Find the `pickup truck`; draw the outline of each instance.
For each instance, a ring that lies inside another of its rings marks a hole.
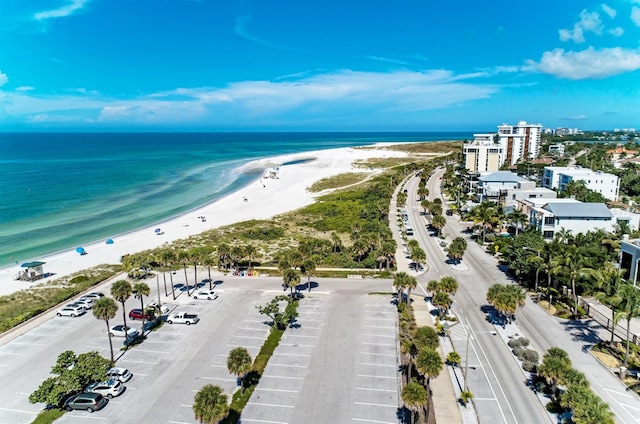
[[[185,311],[180,313],[175,313],[167,317],[166,322],[169,324],[178,323],[187,324],[185,325],[195,324],[199,321],[199,317],[195,314],[186,313]]]

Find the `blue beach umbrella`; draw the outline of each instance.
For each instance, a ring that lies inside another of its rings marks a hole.
[[[106,244],[112,244],[115,242],[110,238],[106,240]]]
[[[85,249],[82,247],[77,247],[75,251],[81,255],[85,253]]]
[[[156,228],[155,231],[156,234],[158,234],[162,231],[161,230],[160,228]]]

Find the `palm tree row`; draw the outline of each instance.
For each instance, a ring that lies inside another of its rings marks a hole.
[[[508,285],[494,284],[488,289],[486,297],[488,303],[495,308],[496,312],[504,318],[503,325],[511,320],[519,306],[524,306],[525,302],[525,293],[518,285]]]
[[[450,276],[446,276],[439,280],[432,280],[427,283],[427,290],[432,293],[431,302],[433,306],[437,307],[440,315],[446,314],[449,310],[453,302],[450,296],[453,296],[457,292],[459,285],[456,279]]]

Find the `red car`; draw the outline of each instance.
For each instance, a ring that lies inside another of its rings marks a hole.
[[[156,318],[152,316],[147,313],[144,313],[143,310],[139,309],[132,309],[129,313],[129,318],[132,320],[141,320],[143,319],[147,321],[151,321]]]

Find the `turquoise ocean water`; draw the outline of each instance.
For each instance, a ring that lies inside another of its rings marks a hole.
[[[469,139],[473,134],[460,132],[424,133],[0,133],[0,266],[36,259],[41,256],[110,237],[164,220],[212,201],[247,184],[260,177],[262,170],[239,172],[239,166],[256,159],[290,153],[371,144],[378,142],[406,142]]]

